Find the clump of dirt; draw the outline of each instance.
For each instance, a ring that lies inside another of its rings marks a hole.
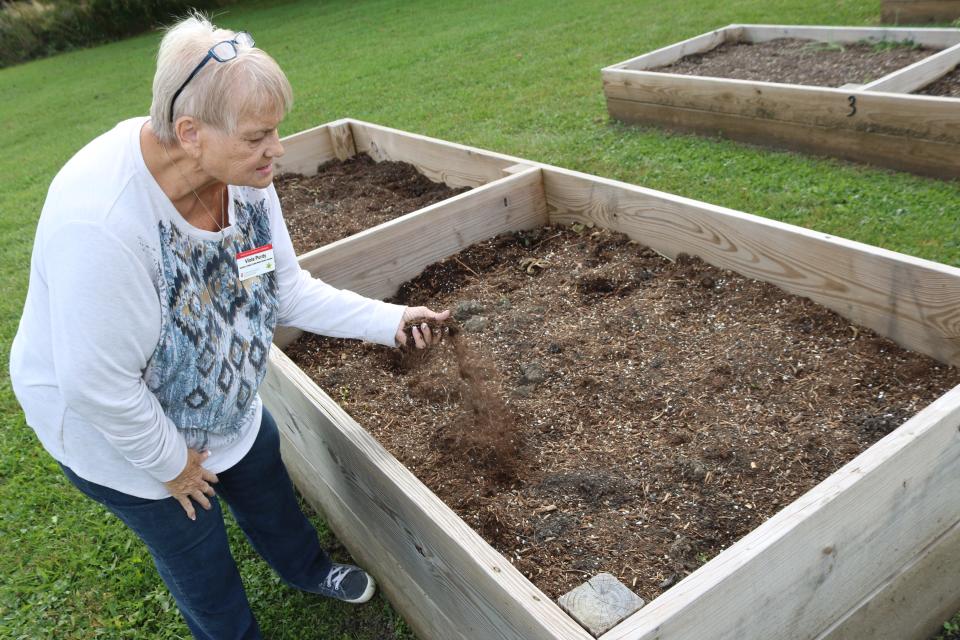
[[[468,187],[453,189],[442,183],[433,182],[408,163],[386,161],[378,163],[366,154],[360,154],[344,161],[334,160],[320,165],[316,175],[285,174],[277,177],[274,183],[280,200],[284,218],[295,250],[298,255],[467,191]]]
[[[960,66],[958,66],[934,82],[914,92],[918,94],[949,97],[960,97]]]
[[[508,483],[516,477],[516,465],[522,456],[523,438],[518,429],[516,419],[503,400],[503,386],[501,376],[489,359],[481,355],[461,338],[461,328],[455,321],[444,326],[431,323],[432,331],[442,333],[445,345],[432,347],[434,355],[439,349],[453,355],[460,384],[455,392],[462,410],[445,428],[435,433],[434,443],[437,449],[457,460],[465,459],[492,482],[499,484]],[[413,349],[414,340],[407,327],[407,343],[396,355],[400,369],[406,374],[422,381],[420,392],[430,396],[429,374],[422,369],[430,352]]]
[[[674,63],[654,70],[677,74],[806,85],[837,87],[850,83],[863,84],[870,82],[927,57],[935,51],[908,43],[878,43],[832,44],[793,38],[784,38],[760,43],[739,42],[722,44],[709,52],[687,56]]]
[[[287,353],[385,447],[544,592],[556,598],[599,571],[609,571],[644,598],[652,599],[787,505],[960,381],[957,370],[902,348],[808,300],[683,255],[670,260],[620,234],[578,226],[548,227],[498,236],[433,265],[402,287],[394,301],[451,310],[461,330],[457,338],[484,362],[475,378],[489,382],[488,395],[471,398],[452,342],[419,354],[414,366],[401,365],[396,349],[309,335],[288,348]],[[483,410],[496,405],[499,400],[513,423],[483,416]],[[512,445],[485,457],[484,448],[505,440]],[[490,445],[480,442],[470,429],[492,436]],[[497,424],[511,424],[509,432],[497,433]]]

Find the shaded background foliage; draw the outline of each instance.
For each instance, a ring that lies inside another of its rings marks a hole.
[[[210,10],[229,4],[234,0],[0,0],[0,68],[64,51],[121,39],[173,21],[175,17],[184,15],[189,9]]]

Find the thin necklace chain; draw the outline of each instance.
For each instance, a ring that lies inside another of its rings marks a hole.
[[[169,153],[165,144],[161,140],[160,144],[167,158],[175,168],[181,177],[191,190],[199,203],[208,216],[214,223],[221,236],[221,244],[225,238],[224,227],[215,217],[199,196],[190,182],[182,171],[179,166]]]

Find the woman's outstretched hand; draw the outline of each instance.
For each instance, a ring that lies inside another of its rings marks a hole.
[[[177,477],[170,481],[164,483],[171,495],[180,503],[190,520],[196,520],[196,514],[191,498],[199,504],[206,510],[210,510],[212,506],[209,499],[216,495],[214,489],[209,485],[219,482],[216,475],[202,467],[202,463],[209,457],[210,451],[199,452],[188,448],[188,458],[186,466]]]
[[[397,345],[403,345],[407,343],[407,338],[404,330],[406,326],[411,326],[411,332],[416,349],[423,349],[440,342],[443,332],[432,332],[427,322],[442,323],[450,317],[450,310],[437,313],[424,306],[417,307],[407,307],[403,315],[395,337]]]

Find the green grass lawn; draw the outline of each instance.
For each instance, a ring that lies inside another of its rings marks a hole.
[[[459,0],[335,2],[299,1],[251,2],[231,7],[217,19],[224,26],[248,30],[290,75],[297,103],[282,127],[283,135],[347,116],[647,186],[954,265],[960,265],[960,185],[728,142],[620,126],[606,117],[599,68],[729,23],[872,25],[880,20],[878,0],[688,0],[672,3],[659,0],[480,2]],[[0,70],[0,278],[0,352],[4,365],[0,379],[0,638],[179,638],[188,634],[143,548],[118,522],[74,491],[27,427],[11,392],[5,364],[25,294],[34,229],[47,187],[56,171],[77,149],[121,119],[147,113],[158,35],[150,35]],[[382,597],[360,608],[328,602],[283,587],[232,526],[235,549],[253,606],[266,635],[272,638],[413,638],[411,633]],[[329,546],[338,545],[317,518]]]

